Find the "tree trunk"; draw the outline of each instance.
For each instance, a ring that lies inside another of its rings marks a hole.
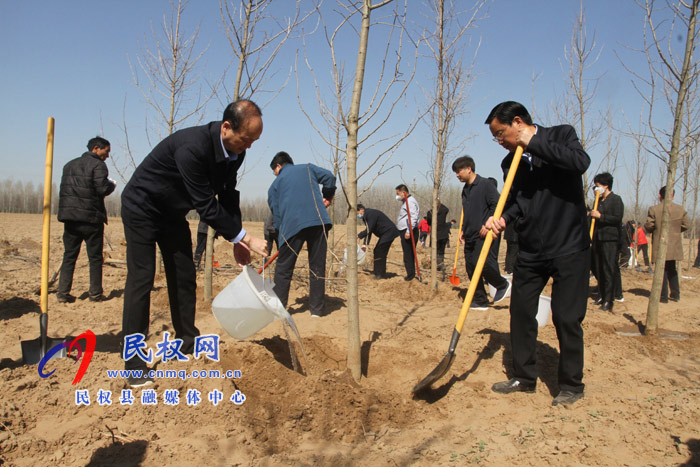
[[[346,224],[347,264],[348,345],[347,366],[355,380],[359,382],[361,378],[361,346],[360,337],[357,255],[357,170],[356,166],[357,160],[359,110],[360,106],[366,60],[370,25],[370,0],[364,0],[363,3],[359,45],[350,111],[348,117],[347,134],[347,164],[346,175],[348,211],[348,216]]]

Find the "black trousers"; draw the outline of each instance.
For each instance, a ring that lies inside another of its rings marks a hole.
[[[383,276],[386,274],[386,264],[389,251],[395,237],[386,236],[388,237],[380,237],[377,242],[374,248],[373,253],[374,258],[373,263],[373,274]]]
[[[57,292],[57,296],[64,297],[71,291],[75,266],[83,241],[85,242],[89,263],[89,274],[90,278],[89,297],[97,297],[103,293],[102,282],[103,254],[103,240],[104,224],[97,224],[80,222],[66,221],[64,225],[63,241],[64,245],[64,252]]]
[[[186,220],[164,223],[156,223],[149,220],[128,218],[123,215],[124,232],[127,245],[127,275],[124,296],[122,339],[127,335],[137,333],[148,335],[150,316],[150,293],[153,286],[155,271],[156,244],[160,247],[166,278],[172,323],[176,338],[183,340],[182,353],[192,353],[195,337],[200,334],[195,325],[196,295],[196,275],[192,255],[191,233]],[[126,369],[143,368],[146,364],[136,356],[125,362]]]
[[[437,248],[437,264],[438,270],[442,270],[444,267],[444,263],[445,251],[449,238],[450,237],[442,239],[438,239],[436,244]]]
[[[406,240],[405,235],[408,231],[408,229],[400,230],[400,237],[403,254],[403,259],[407,277],[412,279],[416,274],[416,267],[415,269],[416,259],[414,253],[414,248],[418,240],[418,227],[412,229],[413,231],[413,246],[410,237]]]
[[[515,262],[518,254],[519,247],[517,241],[512,241],[506,240],[507,244],[506,255],[505,259],[504,272],[512,274]]]
[[[326,234],[331,226],[324,226],[320,225],[304,228],[285,242],[280,244],[274,278],[275,285],[273,290],[285,307],[287,307],[290,286],[296,261],[305,242],[307,246],[309,263],[309,308],[312,314],[323,315],[325,298],[325,280],[327,243]]]
[[[482,273],[478,280],[478,282],[473,299],[474,305],[488,305],[489,299],[483,282],[487,282],[498,289],[507,286],[507,280],[501,276],[498,264],[498,251],[499,243],[495,241],[491,244]],[[478,240],[465,242],[464,251],[466,270],[469,278],[472,279],[484,242],[483,238]]]
[[[650,265],[648,250],[648,244],[638,244],[637,249],[637,251],[641,250],[643,255],[644,262],[646,267],[649,267]]]
[[[583,379],[584,350],[582,322],[586,313],[589,271],[591,254],[588,248],[579,252],[550,260],[528,261],[519,256],[514,269],[510,311],[511,315],[510,326],[514,376],[525,383],[533,383],[537,381],[536,348],[538,329],[536,318],[539,296],[550,277],[553,278],[551,304],[553,321],[559,341],[560,351],[558,378],[560,389],[576,392],[582,392],[584,388]]]
[[[618,247],[617,242],[594,242],[592,252],[596,259],[595,264],[597,271],[595,275],[598,281],[598,287],[601,299],[605,302],[612,303],[614,298],[621,296],[621,279],[618,259]]]
[[[678,300],[680,296],[679,279],[675,260],[670,260],[666,261],[665,260],[663,281],[661,293],[661,299],[669,299],[669,287],[670,289],[670,298]]]
[[[700,240],[699,238],[697,249],[697,255],[694,262],[693,267],[698,268],[700,268]]]

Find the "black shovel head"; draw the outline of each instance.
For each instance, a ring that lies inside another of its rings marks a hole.
[[[22,354],[24,363],[29,365],[38,364],[50,350],[55,346],[71,340],[73,338],[53,338],[47,337],[48,317],[46,313],[40,314],[40,335],[37,339],[25,341],[21,341]],[[67,355],[66,348],[62,347],[59,351],[54,354],[51,358],[62,358]]]
[[[436,368],[423,379],[413,387],[412,393],[416,394],[430,387],[434,383],[445,375],[449,370],[454,360],[455,356],[454,351],[448,351]]]
[[[22,355],[24,364],[31,365],[38,364],[48,351],[55,346],[71,340],[71,339],[51,338],[47,337],[45,346],[42,345],[42,338],[40,337],[33,340],[21,341]],[[54,354],[51,358],[62,358],[67,356],[67,351],[64,346],[61,350]]]

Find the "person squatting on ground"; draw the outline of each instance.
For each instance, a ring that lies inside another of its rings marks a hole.
[[[444,261],[445,251],[449,238],[449,233],[450,225],[447,221],[447,216],[450,209],[443,205],[438,198],[437,222],[436,237],[437,253],[436,257],[437,261],[437,271],[444,271]],[[432,209],[427,212],[426,218],[429,225],[432,229]]]
[[[669,215],[669,225],[666,257],[664,268],[663,283],[660,298],[661,303],[667,303],[669,299],[676,302],[680,300],[680,291],[678,273],[675,262],[683,260],[683,253],[681,232],[688,230],[687,214],[682,206],[671,202],[668,207]],[[660,203],[649,208],[644,228],[652,234],[652,261],[656,264],[660,242],[660,233],[664,199],[666,195],[666,185],[659,190],[659,199]],[[672,201],[674,193],[672,193],[670,198]]]
[[[273,290],[284,306],[287,307],[290,285],[297,258],[304,244],[307,244],[309,263],[309,294],[308,305],[312,316],[319,317],[324,316],[326,258],[327,248],[327,232],[333,227],[326,209],[331,203],[336,189],[336,178],[330,171],[309,163],[295,166],[292,159],[286,152],[278,152],[271,161],[270,166],[276,177],[268,191],[268,204],[273,214],[274,225],[278,232],[279,252],[274,278],[275,286]]]
[[[396,198],[401,204],[396,224],[399,231],[403,253],[403,261],[406,272],[405,281],[410,281],[416,277],[416,265],[415,248],[418,237],[418,220],[420,217],[420,210],[418,201],[410,194],[406,185],[401,184],[396,187]],[[410,210],[410,220],[407,208],[407,202]]]
[[[365,252],[373,234],[378,238],[373,253],[373,279],[382,279],[386,277],[386,264],[390,248],[395,238],[399,236],[399,232],[394,224],[382,211],[369,208],[365,208],[362,204],[358,204],[357,209],[358,217],[365,225],[365,229],[358,234],[358,239],[364,239],[362,247]]]
[[[57,300],[61,303],[72,303],[76,298],[70,294],[76,261],[84,240],[89,262],[89,300],[96,302],[107,300],[103,294],[102,279],[103,257],[103,242],[104,226],[108,221],[104,202],[104,198],[115,190],[116,182],[108,178],[108,169],[104,161],[109,157],[111,147],[108,140],[99,136],[89,140],[87,144],[88,152],[84,152],[81,156],[70,161],[64,166],[61,181],[58,208],[58,220],[64,224],[63,242],[64,252],[57,292]]]
[[[592,243],[592,259],[598,283],[599,297],[595,302],[604,311],[613,311],[613,299],[617,301],[623,301],[620,270],[618,258],[619,254],[619,240],[622,234],[621,229],[622,217],[624,213],[624,205],[622,199],[612,191],[613,177],[610,173],[605,172],[595,175],[594,180],[596,190],[600,193],[599,197],[598,210],[591,210],[589,214],[595,221]]]
[[[239,100],[228,105],[224,111],[222,120],[177,131],[160,142],[136,169],[122,194],[122,216],[127,247],[127,275],[125,288],[122,332],[124,338],[132,334],[148,335],[150,299],[155,273],[155,244],[161,249],[166,278],[172,322],[175,330],[175,339],[182,339],[181,354],[193,353],[194,339],[200,334],[195,324],[196,290],[196,274],[193,260],[191,234],[185,215],[194,208],[203,222],[211,226],[224,238],[234,243],[234,255],[239,265],[250,263],[250,250],[263,256],[267,248],[266,241],[252,236],[243,229],[239,203],[240,195],[236,188],[238,171],[244,160],[247,150],[260,136],[263,129],[262,112],[256,104],[248,100]],[[136,355],[125,361],[126,369],[147,370],[147,364]],[[134,388],[153,382],[146,376],[139,378],[131,376],[128,383]]]
[[[493,215],[499,198],[499,194],[494,184],[488,180],[475,173],[475,161],[469,156],[458,157],[451,166],[459,181],[464,183],[461,195],[463,214],[463,225],[460,233],[459,242],[464,244],[464,254],[467,274],[471,280],[479,258],[485,237],[488,233],[485,227],[486,221]],[[510,282],[501,276],[498,264],[498,256],[499,242],[493,241],[491,246],[473,297],[471,308],[477,310],[486,310],[489,306],[489,300],[484,285],[484,280],[496,288],[494,303],[498,303],[504,299],[511,286]]]
[[[583,379],[584,347],[582,324],[586,312],[590,264],[590,243],[582,178],[590,163],[590,158],[581,145],[573,127],[562,125],[548,128],[533,124],[531,117],[523,105],[511,100],[499,104],[492,110],[486,120],[494,140],[510,152],[500,163],[505,175],[508,171],[517,146],[522,146],[524,150],[502,217],[498,219],[489,219],[486,224],[495,236],[514,220],[519,240],[519,253],[513,270],[513,286],[510,304],[510,326],[513,367],[513,376],[510,380],[493,384],[492,391],[504,394],[518,391],[531,393],[535,391],[537,379],[536,348],[538,327],[536,319],[539,296],[549,279],[553,278],[551,302],[552,316],[560,347],[558,374],[559,392],[552,405],[571,404],[583,397],[584,387]]]

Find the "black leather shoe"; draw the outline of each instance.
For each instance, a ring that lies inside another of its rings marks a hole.
[[[602,305],[603,303],[603,302],[602,298],[598,298],[594,301],[594,305]]]
[[[564,390],[559,393],[554,399],[552,403],[553,406],[562,405],[570,405],[574,403],[583,397],[583,392],[575,392]]]
[[[668,298],[662,298],[664,297],[660,298],[660,303],[668,303],[669,299],[668,301]]]
[[[674,297],[670,297],[669,299],[674,302],[679,302],[679,298]]]
[[[415,275],[408,275],[404,277],[405,282],[406,281],[410,281],[414,279],[415,277]]]
[[[536,384],[534,383],[527,384],[522,382],[515,378],[513,378],[507,381],[496,383],[492,386],[492,391],[498,393],[503,394],[507,394],[517,392],[534,393],[536,388]]]
[[[73,303],[76,301],[76,297],[72,295],[68,294],[64,295],[58,295],[57,293],[57,299],[58,303]]]
[[[89,297],[89,301],[94,302],[101,302],[106,301],[109,299],[107,297],[102,294],[98,295]]]
[[[600,306],[600,310],[603,311],[612,311],[613,307],[612,303],[610,302],[605,302]]]

